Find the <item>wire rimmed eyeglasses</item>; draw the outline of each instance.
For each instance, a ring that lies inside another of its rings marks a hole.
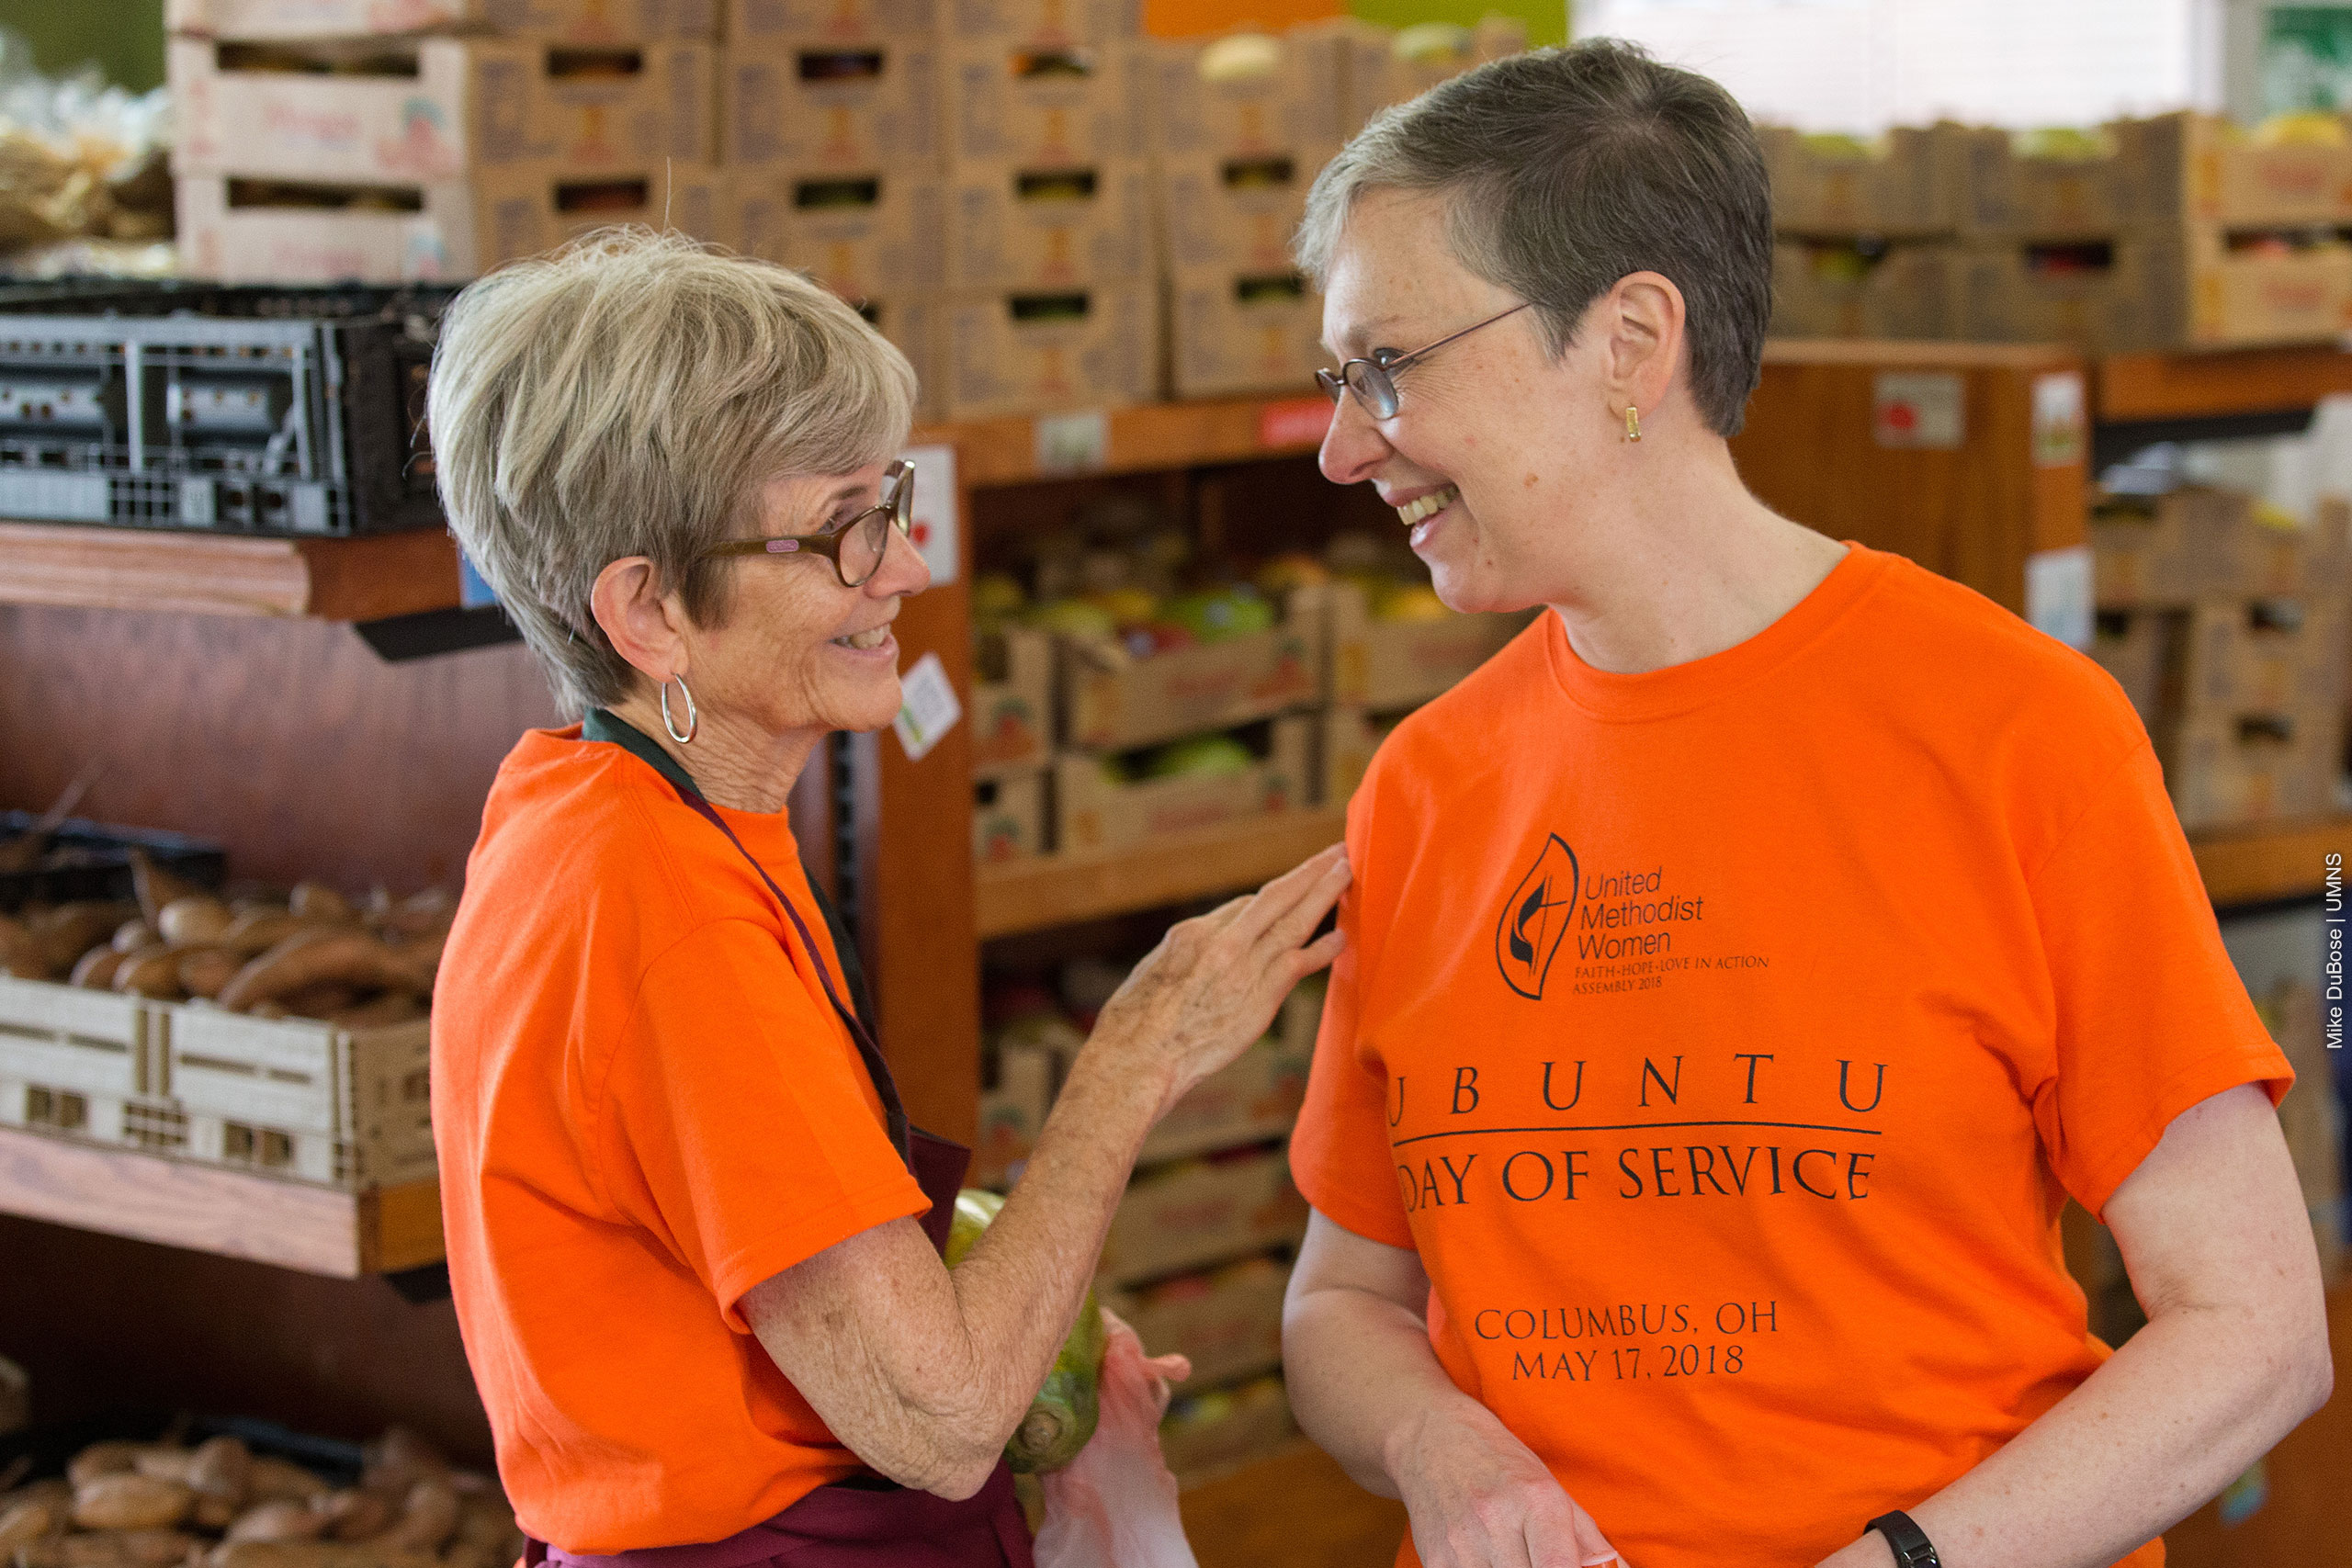
[[[880,568],[888,551],[891,530],[905,536],[910,531],[914,474],[911,463],[902,459],[892,462],[885,470],[876,504],[830,528],[802,536],[767,536],[726,541],[706,551],[700,558],[742,556],[814,555],[829,558],[845,587],[862,587]]]
[[[1351,392],[1375,421],[1394,418],[1398,410],[1398,400],[1393,374],[1442,347],[1531,307],[1532,302],[1523,302],[1416,350],[1399,355],[1388,350],[1375,350],[1374,357],[1348,358],[1336,371],[1320,367],[1315,372],[1317,382],[1336,406],[1343,389]]]

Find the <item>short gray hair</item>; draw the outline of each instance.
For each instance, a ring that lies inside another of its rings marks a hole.
[[[640,228],[601,231],[552,254],[511,265],[467,288],[444,313],[429,385],[427,416],[440,498],[453,533],[538,658],[568,714],[618,702],[630,691],[633,672],[595,624],[589,600],[598,574],[615,559],[643,554],[698,625],[722,625],[729,607],[732,562],[700,558],[714,544],[752,530],[761,488],[779,475],[847,473],[888,457],[905,443],[917,386],[909,362],[847,305],[796,272]]]
[[[1446,204],[1446,233],[1454,256],[1471,273],[1534,304],[1555,355],[1567,348],[1589,305],[1629,273],[1649,270],[1671,278],[1686,297],[1691,389],[1702,417],[1719,435],[1736,434],[1758,381],[1771,299],[1772,229],[1768,175],[1751,124],[1736,101],[1712,79],[1655,62],[1636,45],[1602,39],[1493,61],[1378,115],[1321,172],[1311,190],[1295,254],[1318,285],[1326,278],[1350,210],[1359,196],[1376,187],[1439,195]]]

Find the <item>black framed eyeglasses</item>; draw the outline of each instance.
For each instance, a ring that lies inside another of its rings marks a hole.
[[[914,475],[911,464],[904,459],[892,462],[885,470],[876,504],[831,528],[808,535],[741,539],[724,542],[705,552],[701,558],[741,556],[816,555],[830,558],[844,586],[858,588],[873,577],[886,558],[892,528],[901,535],[910,533]]]
[[[1352,393],[1374,420],[1394,418],[1398,409],[1397,391],[1393,378],[1394,373],[1443,346],[1531,307],[1532,302],[1523,302],[1420,348],[1399,355],[1388,350],[1377,350],[1374,358],[1349,358],[1335,371],[1320,367],[1316,372],[1317,380],[1336,406],[1343,389]]]

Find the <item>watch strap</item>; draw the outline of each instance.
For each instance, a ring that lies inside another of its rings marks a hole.
[[[1939,1560],[1932,1543],[1925,1533],[1906,1513],[1897,1510],[1872,1518],[1865,1525],[1865,1531],[1877,1530],[1891,1548],[1898,1568],[1940,1568]]]

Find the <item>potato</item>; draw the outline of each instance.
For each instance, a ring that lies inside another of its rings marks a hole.
[[[326,1521],[324,1535],[331,1540],[348,1542],[370,1540],[384,1533],[395,1521],[398,1513],[392,1502],[379,1494],[356,1489],[332,1493],[319,1507]]]
[[[119,993],[136,995],[157,1000],[179,1000],[185,994],[176,975],[181,951],[164,942],[124,956],[110,982],[110,988]]]
[[[0,1495],[0,1511],[30,1502],[42,1502],[55,1505],[59,1507],[61,1521],[70,1507],[74,1488],[70,1481],[62,1476],[47,1478],[28,1483]]]
[[[125,953],[153,945],[161,940],[156,929],[141,915],[123,921],[113,932],[109,944],[117,951]]]
[[[126,906],[111,901],[82,901],[62,905],[25,922],[55,972],[68,971],[85,951],[105,940],[127,915]]]
[[[192,1450],[174,1445],[159,1445],[147,1448],[134,1457],[134,1470],[141,1475],[187,1484],[190,1467],[194,1457]]]
[[[288,905],[292,913],[302,918],[345,923],[356,921],[356,915],[350,902],[339,892],[320,883],[305,881],[297,885],[292,891]]]
[[[197,1554],[200,1547],[196,1538],[182,1531],[170,1529],[114,1532],[111,1539],[138,1568],[174,1568]],[[75,1539],[96,1540],[107,1538],[92,1536]]]
[[[288,1499],[306,1502],[325,1496],[330,1491],[328,1483],[313,1472],[294,1462],[271,1455],[252,1456],[247,1480],[247,1495],[255,1500]]]
[[[305,1501],[277,1498],[258,1504],[237,1517],[228,1529],[223,1539],[228,1541],[291,1541],[314,1540],[326,1528],[327,1517]]]
[[[164,940],[174,943],[193,945],[217,942],[235,919],[227,905],[209,895],[194,895],[175,899],[162,909],[154,925]]]
[[[266,951],[300,931],[311,929],[317,923],[304,920],[281,908],[252,909],[238,914],[218,938],[218,944],[249,957]]]
[[[96,989],[110,989],[112,977],[128,955],[107,945],[92,947],[75,965],[71,974],[69,983],[74,986]]]
[[[127,1472],[99,1475],[76,1487],[72,1518],[76,1525],[85,1529],[141,1530],[170,1528],[186,1519],[194,1506],[194,1490],[180,1483]]]
[[[139,1568],[116,1531],[54,1536],[17,1547],[15,1555],[16,1568]]]
[[[143,849],[134,846],[128,852],[133,872],[133,884],[140,912],[161,932],[163,909],[176,900],[192,896],[208,896],[202,886],[155,863]]]
[[[67,1464],[67,1480],[76,1489],[99,1476],[133,1470],[138,1454],[149,1445],[129,1441],[110,1440],[94,1444],[81,1450]]]
[[[58,1531],[66,1523],[67,1508],[63,1503],[49,1499],[32,1499],[12,1503],[0,1507],[0,1556],[4,1556],[17,1547],[42,1539]]]
[[[243,1440],[228,1434],[209,1438],[193,1451],[186,1481],[198,1494],[199,1510],[205,1503],[226,1503],[232,1510],[245,1496],[254,1467],[253,1458]]]
[[[177,985],[190,997],[215,998],[243,966],[243,956],[225,947],[206,946],[193,948],[178,955],[175,971]]]
[[[333,983],[360,990],[427,988],[420,968],[367,932],[352,928],[299,932],[249,961],[215,999],[230,1010],[248,1010],[262,1000],[286,1001],[295,993],[320,983]]]
[[[435,1559],[428,1554],[390,1551],[378,1542],[361,1544],[323,1542],[246,1542],[223,1543],[208,1555],[204,1568],[440,1568]]]
[[[401,1517],[381,1540],[390,1549],[435,1552],[447,1540],[458,1525],[458,1506],[457,1494],[444,1479],[433,1478],[418,1480],[409,1490]]]

